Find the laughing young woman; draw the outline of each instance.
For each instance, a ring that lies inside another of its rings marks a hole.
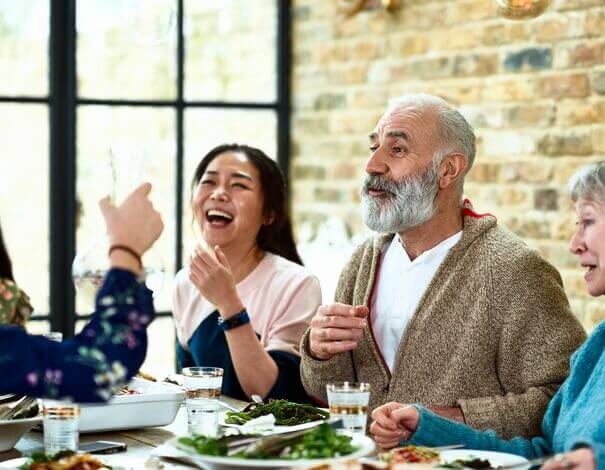
[[[222,394],[246,400],[254,393],[264,398],[286,398],[296,401],[306,401],[307,397],[300,380],[298,344],[321,301],[321,291],[317,279],[304,268],[295,246],[288,214],[283,177],[276,163],[258,149],[243,145],[232,144],[215,147],[199,163],[192,182],[192,204],[195,220],[201,232],[204,246],[198,246],[190,259],[189,266],[178,273],[173,294],[173,311],[178,335],[177,356],[180,367],[197,366],[211,366],[224,368]]]
[[[376,442],[383,448],[391,448],[406,440],[415,445],[436,446],[452,444],[461,444],[470,449],[499,451],[517,454],[530,458],[560,453],[542,467],[550,470],[571,468],[582,470],[605,469],[605,321],[602,321],[587,340],[572,357],[570,374],[551,401],[542,420],[542,436],[529,440],[519,437],[508,440],[500,439],[494,431],[478,431],[464,425],[439,417],[422,406],[388,403],[374,410],[370,430]],[[583,167],[570,180],[569,189],[578,217],[577,229],[570,243],[570,249],[579,259],[580,265],[586,270],[585,279],[587,290],[591,296],[605,296],[605,161]]]

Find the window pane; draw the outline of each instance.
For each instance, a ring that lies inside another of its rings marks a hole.
[[[40,314],[49,314],[49,242],[48,236],[49,214],[48,121],[48,110],[46,105],[14,104],[0,104],[0,141],[3,149],[0,161],[0,186],[2,193],[0,200],[0,223],[9,255],[12,260],[14,277],[21,288],[30,296],[34,312]]]
[[[163,234],[144,259],[147,268],[163,266],[166,276],[155,296],[155,306],[157,310],[170,310],[170,283],[174,274],[175,222],[174,218],[175,198],[175,138],[174,131],[175,115],[173,109],[94,106],[83,106],[78,109],[78,163],[77,190],[82,209],[77,230],[77,253],[82,254],[103,235],[103,221],[98,208],[98,200],[104,195],[112,193],[115,181],[116,195],[118,202],[142,181],[150,181],[153,186],[151,197],[155,207],[161,212],[165,227]],[[77,313],[82,314],[90,313],[92,306],[92,295],[83,294],[81,290],[77,292]],[[106,265],[105,247],[99,246],[97,259],[100,266],[93,269],[103,269]]]
[[[260,148],[270,157],[275,159],[277,140],[276,131],[277,121],[275,111],[239,110],[224,110],[190,109],[185,116],[185,152],[183,206],[184,210],[183,225],[184,256],[183,260],[187,259],[188,254],[195,244],[192,223],[192,214],[190,208],[190,183],[198,163],[208,151],[218,145],[226,143],[236,143],[245,144]]]
[[[48,0],[0,0],[0,68],[2,75],[0,82],[0,95],[17,95],[46,96],[48,92],[48,45],[49,23],[49,7]]]
[[[168,99],[176,97],[176,0],[86,0],[77,2],[77,35],[78,93],[80,97],[95,98],[138,99]]]
[[[263,102],[271,102],[276,100],[277,1],[273,0],[223,0],[215,2],[192,0],[185,3],[186,54],[185,63],[185,95],[187,100],[246,101]]]
[[[147,354],[144,362],[140,369],[144,372],[151,375],[160,380],[175,372],[175,362],[176,358],[175,349],[175,337],[174,323],[172,317],[163,317],[155,319],[148,329],[148,345]],[[82,320],[78,320],[76,324],[76,332],[79,332],[86,325],[87,321]]]

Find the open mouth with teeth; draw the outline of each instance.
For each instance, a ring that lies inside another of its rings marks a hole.
[[[224,211],[219,210],[215,209],[211,209],[206,212],[206,218],[211,226],[219,228],[225,227],[232,222],[234,217],[230,214]]]

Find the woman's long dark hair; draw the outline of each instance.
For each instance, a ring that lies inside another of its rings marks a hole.
[[[1,228],[0,229],[0,278],[9,279],[14,281],[12,269],[12,264],[4,243]]]
[[[263,216],[274,219],[271,224],[261,226],[257,238],[257,245],[259,249],[276,254],[298,264],[303,265],[295,244],[290,220],[288,212],[284,179],[283,174],[275,162],[259,149],[250,146],[233,143],[220,145],[212,149],[202,158],[195,171],[191,186],[191,193],[193,194],[208,166],[216,157],[226,152],[236,152],[244,154],[259,172],[263,198]]]

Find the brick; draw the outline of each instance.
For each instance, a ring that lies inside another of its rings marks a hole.
[[[514,156],[525,155],[533,153],[535,145],[532,137],[521,132],[505,131],[484,131],[480,134],[483,140],[483,154],[487,156]]]
[[[471,170],[466,178],[467,180],[472,182],[487,183],[492,183],[497,182],[499,178],[500,166],[499,164],[489,163],[475,163],[471,169]]]
[[[484,101],[491,102],[500,102],[523,101],[531,99],[535,99],[535,83],[532,77],[520,77],[512,79],[499,79],[489,80],[484,86],[481,97]]]
[[[605,29],[605,9],[600,9],[596,10],[592,10],[588,11],[586,19],[586,33],[591,36],[603,37],[602,36]]]
[[[557,220],[553,222],[553,228],[551,236],[554,240],[558,240],[566,242],[569,242],[575,231],[575,217],[570,213]]]
[[[367,83],[368,67],[366,64],[345,64],[341,67],[335,67],[330,71],[331,75],[331,81],[332,85]]]
[[[570,133],[557,133],[553,132],[545,135],[537,142],[537,150],[541,153],[550,156],[559,156],[572,155],[581,156],[590,155],[593,150],[590,135],[587,131],[579,131]]]
[[[330,178],[339,179],[351,180],[355,180],[360,170],[359,164],[354,163],[346,162],[338,164],[331,169],[330,174]]]
[[[539,239],[544,239],[550,236],[549,226],[543,219],[521,218],[514,217],[508,220],[504,219],[503,221],[508,228],[522,238]]]
[[[503,67],[506,71],[515,72],[523,72],[537,70],[550,69],[552,66],[552,50],[549,48],[539,48],[533,47],[531,48],[527,48],[517,51],[507,53],[504,59]]]
[[[495,12],[494,2],[487,0],[471,0],[463,1],[459,0],[451,3],[447,13],[447,24],[457,24],[474,21],[483,20],[493,16]]]
[[[475,129],[482,128],[499,128],[503,127],[505,121],[506,111],[503,107],[484,105],[464,105],[458,106],[458,110]]]
[[[499,205],[504,207],[517,206],[524,206],[528,199],[528,192],[526,189],[522,189],[506,187],[502,187],[498,201]]]
[[[557,46],[555,50],[555,57],[554,62],[556,68],[570,68],[595,65],[603,62],[605,55],[605,43],[601,42],[593,42],[591,43],[584,43],[572,45],[565,45]]]
[[[576,97],[585,97],[590,94],[588,77],[582,73],[576,73],[578,74],[557,75],[541,78],[538,82],[538,89],[540,96],[549,98]]]
[[[514,106],[509,109],[506,117],[507,121],[511,127],[548,127],[552,125],[556,117],[555,108],[553,105],[537,105],[531,104],[529,105],[518,105]]]
[[[374,60],[385,55],[386,47],[386,41],[381,38],[370,38],[358,41],[351,47],[351,56],[355,58],[358,61],[367,61]]]
[[[582,12],[571,12],[567,14],[546,15],[537,19],[532,21],[533,31],[534,37],[540,42],[555,42],[567,39],[581,37],[585,34],[585,29],[586,15]]]
[[[534,208],[538,210],[545,211],[556,211],[558,208],[558,204],[559,194],[558,190],[549,188],[539,188],[534,191]]]
[[[296,129],[305,133],[327,133],[329,129],[328,121],[326,118],[314,117],[307,117],[295,116],[293,120],[293,124]]]
[[[500,46],[520,42],[524,42],[528,40],[531,32],[528,22],[510,22],[491,24],[484,27],[481,32],[481,39],[480,44],[487,46]]]
[[[304,165],[296,164],[293,169],[292,174],[294,178],[299,179],[311,179],[320,180],[326,178],[326,170],[324,167],[312,165]]]
[[[387,48],[389,55],[397,58],[422,54],[426,53],[430,48],[430,42],[426,35],[420,33],[408,34],[410,33],[400,34],[392,33],[388,38],[388,48]]]
[[[454,61],[453,68],[453,75],[458,77],[471,76],[482,76],[495,74],[497,72],[498,64],[498,56],[493,52],[492,54],[474,54],[461,56],[457,56]]]
[[[367,82],[374,84],[381,83],[386,83],[390,81],[391,77],[391,67],[389,63],[385,61],[374,61],[369,65]]]
[[[453,61],[451,57],[442,57],[438,58],[429,58],[413,60],[405,63],[392,66],[391,71],[391,77],[396,80],[402,77],[412,77],[416,79],[434,79],[451,77],[453,74]]]
[[[319,201],[324,202],[341,202],[349,200],[348,193],[347,191],[341,189],[327,188],[316,188],[314,192],[314,198]]]
[[[560,125],[569,126],[573,126],[605,122],[605,102],[584,102],[583,100],[579,102],[577,101],[566,101],[559,104],[557,112],[557,120]]]
[[[475,25],[468,27],[460,26],[456,25],[456,27],[441,30],[431,31],[430,38],[430,45],[432,50],[446,51],[459,50],[467,50],[474,49],[476,45],[481,43],[481,31]]]
[[[549,161],[539,161],[533,160],[531,161],[518,161],[508,162],[502,165],[499,174],[500,182],[507,183],[511,182],[518,183],[545,183],[549,182],[553,173],[553,164]]]
[[[592,143],[593,149],[595,153],[605,153],[605,126],[599,126],[601,127],[594,128],[592,132]]]
[[[605,71],[595,71],[592,75],[591,80],[592,84],[592,88],[594,92],[601,95],[605,95]]]
[[[341,94],[329,93],[324,93],[326,94],[321,94],[316,97],[314,105],[314,110],[326,110],[333,109],[342,108],[346,106],[346,99],[345,95]]]
[[[348,101],[353,108],[366,108],[370,107],[379,108],[386,108],[389,97],[388,91],[386,89],[377,87],[371,87],[368,89],[354,91]]]

